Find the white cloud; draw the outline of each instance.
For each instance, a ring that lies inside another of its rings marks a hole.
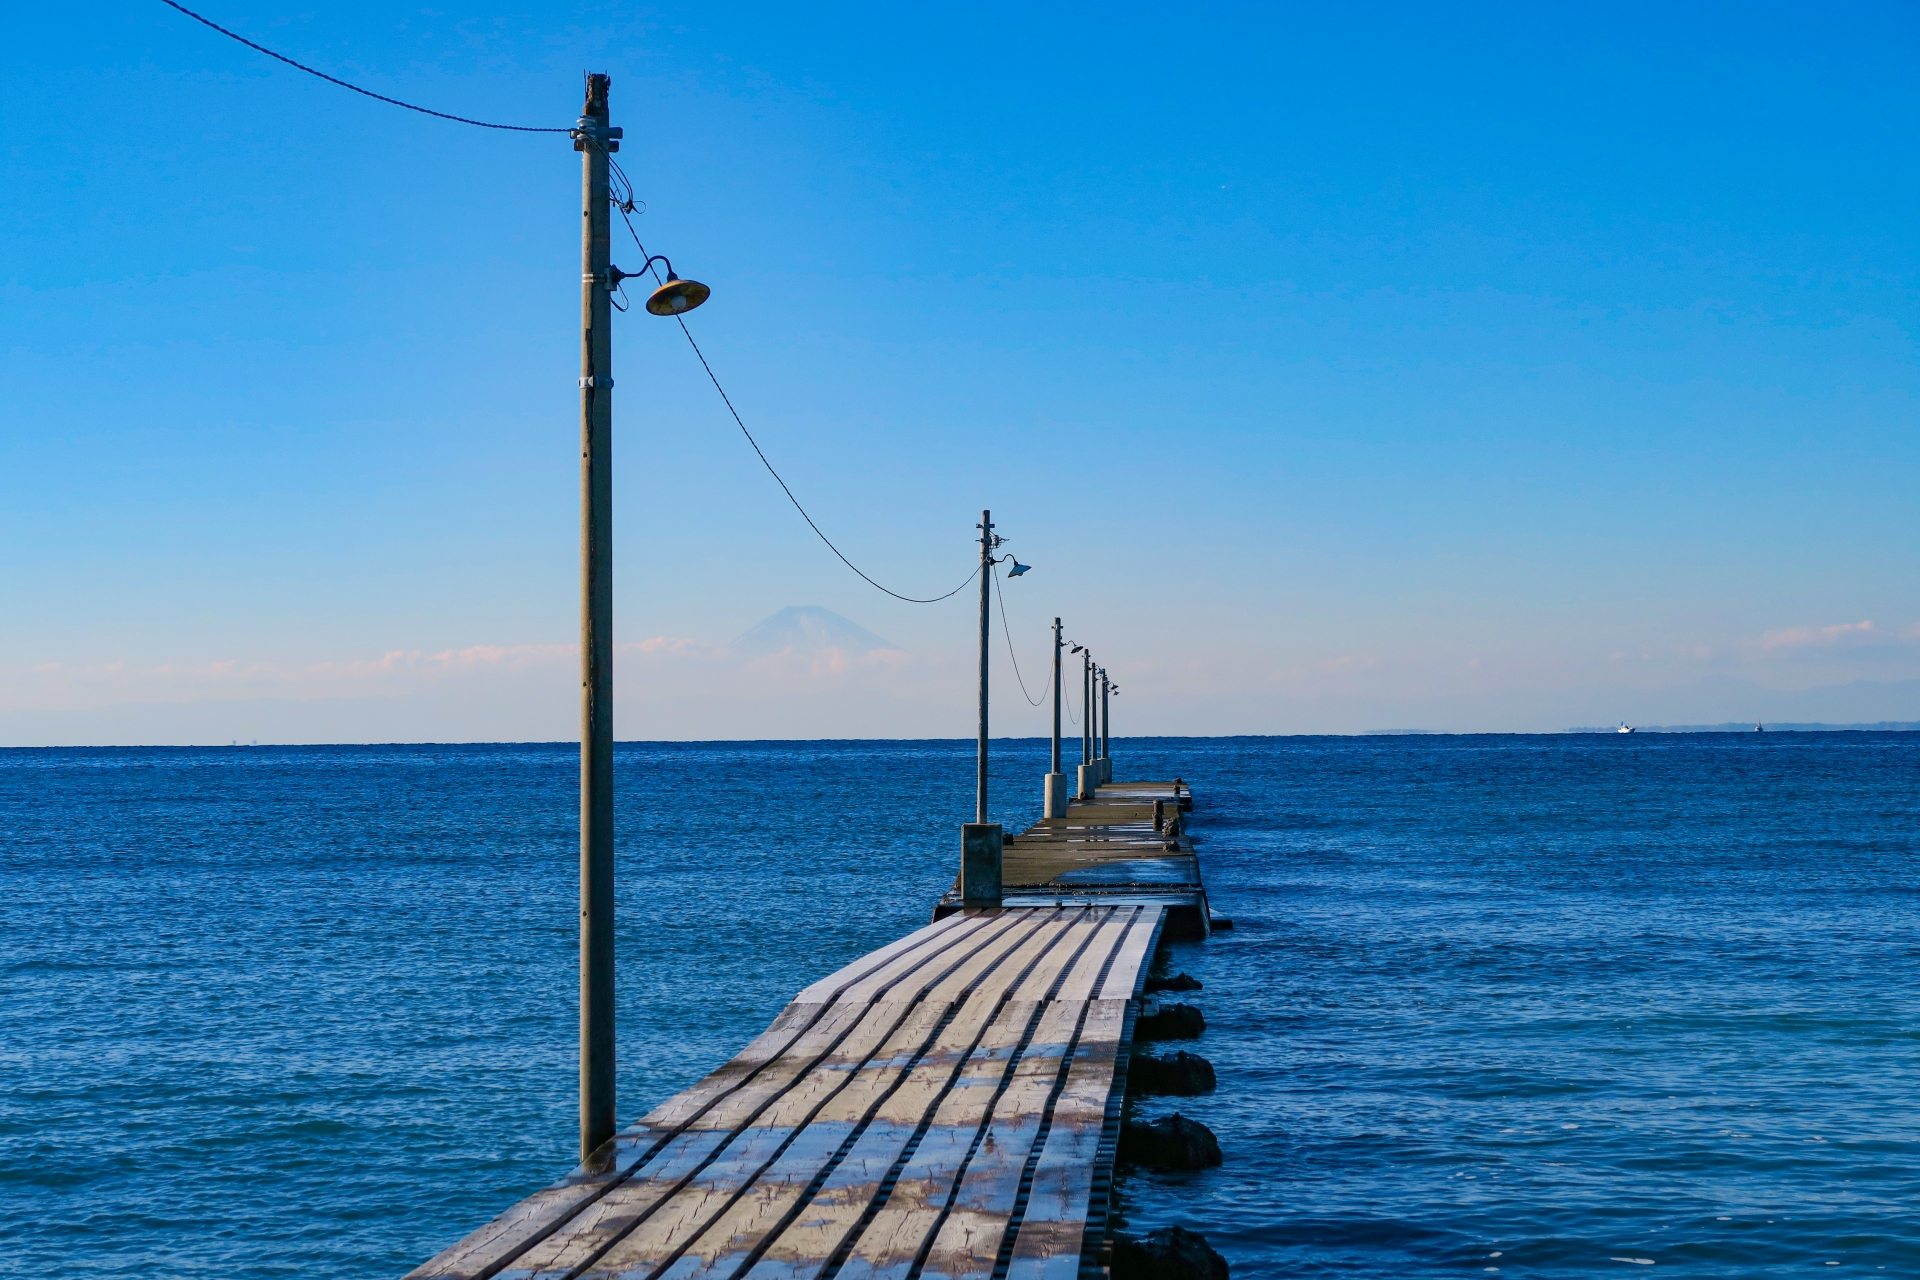
[[[1767,651],[1839,644],[1875,638],[1875,627],[1872,621],[1865,620],[1855,623],[1838,624],[1822,627],[1795,627],[1767,632],[1760,638],[1759,647]]]

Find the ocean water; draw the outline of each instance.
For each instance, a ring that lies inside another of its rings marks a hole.
[[[1920,1275],[1920,932],[1920,733],[1136,740],[1115,744],[1119,776],[1188,778],[1213,905],[1238,927],[1172,957],[1199,979],[1219,1091],[1174,1106],[1216,1130],[1227,1164],[1197,1175],[1123,1177],[1122,1210],[1135,1230],[1177,1222],[1205,1232],[1239,1276],[1661,1276]],[[394,1277],[567,1168],[574,1143],[575,756],[569,747],[537,746],[0,750],[0,1276]],[[623,1123],[728,1058],[810,979],[922,923],[951,874],[972,790],[970,742],[628,744],[619,749],[621,1108]],[[996,742],[996,819],[1022,825],[1035,815],[1044,743]]]

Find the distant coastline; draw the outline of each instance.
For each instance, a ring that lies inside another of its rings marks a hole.
[[[1635,733],[1666,733],[1755,732],[1757,723],[1768,732],[1907,731],[1920,731],[1920,721],[1837,724],[1815,722],[1803,723],[1742,721],[1716,724],[1690,725],[1632,726]],[[1570,733],[1618,733],[1618,726],[1576,727],[1564,731]]]

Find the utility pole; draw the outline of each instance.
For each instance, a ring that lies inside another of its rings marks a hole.
[[[1091,732],[1091,653],[1083,650],[1083,688],[1082,692],[1083,712],[1081,719],[1083,755],[1082,765],[1090,765],[1092,761]]]
[[[961,881],[963,907],[1000,907],[1002,896],[1003,828],[988,821],[990,599],[995,561],[993,551],[998,544],[989,511],[982,510],[981,537],[979,635],[979,665],[976,820],[963,825]]]
[[[1044,785],[1044,818],[1065,818],[1067,805],[1066,776],[1063,771],[1062,750],[1062,650],[1063,644],[1061,619],[1056,617],[1053,621],[1052,703],[1052,732],[1050,766]]]
[[[981,525],[980,605],[979,610],[979,660],[976,824],[989,823],[989,784],[988,773],[989,751],[989,698],[990,598],[994,565],[994,540],[990,511],[983,510]]]
[[[1097,764],[1101,759],[1101,710],[1099,692],[1102,669],[1096,665],[1090,670],[1090,750],[1093,761]]]
[[[1053,621],[1052,702],[1052,735],[1050,765],[1050,773],[1062,774],[1062,626],[1061,619],[1057,617]]]
[[[1104,772],[1110,775],[1111,771],[1110,730],[1110,701],[1111,683],[1106,672],[1102,668],[1101,675],[1101,731],[1102,735],[1101,756],[1103,760],[1108,762],[1104,767]],[[1112,777],[1108,776],[1105,781],[1112,782]]]
[[[580,1154],[585,1159],[615,1133],[614,872],[612,681],[611,468],[611,356],[609,158],[621,131],[609,128],[608,76],[589,75],[586,102],[575,132],[575,147],[583,156],[581,322],[581,562],[580,1057]]]

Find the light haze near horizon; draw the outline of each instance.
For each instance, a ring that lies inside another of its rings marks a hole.
[[[1003,586],[1026,687],[1040,696],[1054,614],[1115,673],[1120,735],[1562,729],[1576,724],[1920,720],[1916,219],[1920,21],[1911,5],[1637,10],[981,7],[955,12],[729,6],[290,10],[251,0],[209,0],[208,17],[336,75],[439,110],[520,124],[570,125],[583,69],[608,70],[648,247],[715,291],[690,323],[759,441],[827,532],[870,574],[908,595],[944,592],[967,574],[982,506],[1034,572]],[[24,13],[6,51],[0,393],[0,744],[516,740],[577,737],[577,158],[563,137],[477,131],[369,101],[272,62],[148,0],[122,0],[75,38],[70,18]],[[972,735],[975,596],[907,606],[869,589],[816,542],[743,441],[675,327],[634,310],[616,328],[616,735],[628,739]],[[899,647],[738,654],[732,640],[788,605],[825,608]],[[995,619],[995,733],[1044,734],[1048,716],[1022,700]]]

